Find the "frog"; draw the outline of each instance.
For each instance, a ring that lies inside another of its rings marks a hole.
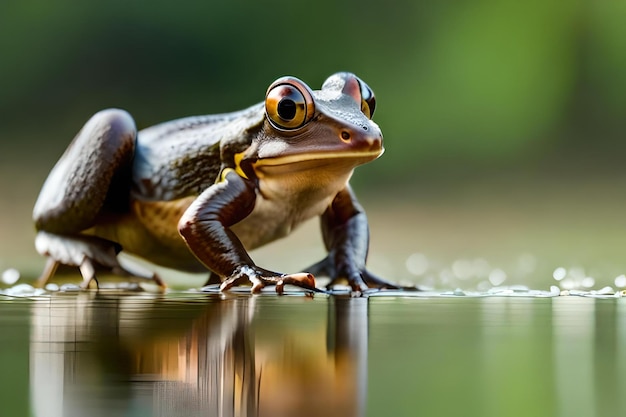
[[[82,276],[81,287],[87,289],[101,271],[120,276],[150,280],[163,289],[167,287],[160,274],[120,261],[119,254],[123,252],[167,268],[193,273],[208,272],[207,286],[215,285],[222,291],[248,284],[254,294],[271,285],[282,295],[286,284],[310,291],[324,291],[316,285],[316,276],[324,275],[330,278],[327,290],[346,281],[353,292],[362,293],[370,289],[399,288],[395,284],[370,272],[366,267],[369,244],[369,229],[367,217],[349,182],[355,168],[378,158],[384,152],[382,131],[372,119],[376,106],[374,91],[360,78],[350,72],[338,72],[327,78],[318,91],[293,76],[280,77],[268,86],[264,101],[242,110],[219,114],[184,117],[138,130],[131,115],[125,110],[114,108],[99,111],[88,120],[51,170],[32,209],[36,232],[35,249],[47,259],[37,285],[44,286],[61,265],[76,267]],[[252,250],[288,235],[302,223],[319,216],[326,257],[300,272],[283,273],[257,266],[249,254]]]

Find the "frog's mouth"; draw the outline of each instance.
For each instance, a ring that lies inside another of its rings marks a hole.
[[[347,174],[351,175],[352,170],[356,167],[376,159],[384,152],[380,149],[375,151],[359,152],[325,152],[289,155],[272,158],[260,159],[251,164],[257,178],[299,178],[299,181],[322,181],[322,178],[327,178],[340,177]]]
[[[318,152],[298,154],[259,159],[253,163],[254,168],[274,167],[298,164],[303,164],[308,165],[312,163],[319,162],[324,165],[336,163],[340,164],[349,161],[355,166],[374,160],[381,156],[384,152],[384,148],[380,148],[372,151],[336,152]]]

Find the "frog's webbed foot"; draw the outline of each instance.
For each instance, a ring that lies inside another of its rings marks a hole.
[[[102,268],[116,275],[141,278],[154,281],[161,289],[165,289],[166,285],[157,274],[120,265],[117,255],[121,251],[121,246],[114,242],[97,237],[84,235],[70,236],[61,235],[40,231],[37,235],[35,242],[37,251],[41,254],[48,257],[44,270],[36,282],[36,286],[43,287],[55,273],[59,265],[73,266],[78,268],[82,276],[83,280],[80,286],[85,290],[93,280],[97,286],[96,270]]]
[[[324,292],[316,288],[314,276],[308,273],[282,274],[256,267],[244,266],[237,269],[234,274],[224,280],[220,287],[220,291],[226,291],[235,286],[250,282],[252,283],[252,293],[259,293],[261,289],[267,286],[275,286],[277,294],[282,294],[284,291],[284,286],[288,284],[302,288],[314,292]]]
[[[419,287],[412,285],[401,285],[393,283],[367,270],[361,271],[363,279],[369,288],[388,289],[394,289],[408,291],[420,291]]]
[[[305,270],[317,276],[328,276],[331,280],[326,289],[330,290],[336,285],[342,281],[346,280],[354,293],[362,293],[370,289],[377,289],[418,290],[418,288],[413,286],[403,286],[393,283],[378,276],[370,272],[364,268],[360,269],[348,262],[344,262],[339,266],[337,266],[330,255]]]

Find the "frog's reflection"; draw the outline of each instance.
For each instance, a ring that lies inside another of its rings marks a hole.
[[[77,298],[61,297],[49,303],[34,304],[31,343],[31,372],[33,409],[36,416],[132,415],[187,416],[201,415],[206,416],[363,415],[367,375],[367,299],[336,298],[311,300],[294,297],[235,297],[223,299],[212,297],[177,299],[83,294]]]

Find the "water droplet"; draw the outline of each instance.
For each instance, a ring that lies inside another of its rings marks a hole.
[[[576,281],[570,278],[566,278],[561,280],[560,286],[562,289],[569,290],[574,289],[576,286]]]
[[[60,286],[60,291],[65,292],[73,292],[80,291],[81,289],[78,285],[71,283],[67,283]]]
[[[16,283],[19,279],[20,275],[19,271],[13,268],[10,268],[5,270],[2,274],[1,278],[2,282],[8,285],[12,285]]]
[[[452,265],[452,271],[454,275],[458,278],[462,280],[469,279],[473,275],[473,271],[472,264],[469,260],[461,259],[457,259],[459,260],[454,261]]]
[[[609,286],[607,286],[595,292],[596,294],[601,295],[612,295],[615,293],[614,289]]]
[[[491,269],[491,268],[488,261],[482,258],[477,258],[473,260],[472,264],[473,272],[476,277],[480,277],[482,278],[487,277]]]
[[[445,285],[450,283],[455,280],[454,279],[454,275],[452,271],[447,268],[440,271],[439,274],[441,284]]]
[[[506,273],[502,270],[496,268],[490,272],[488,279],[491,284],[496,287],[501,285],[505,281],[507,277]]]
[[[590,288],[594,286],[595,284],[595,279],[592,277],[586,277],[581,280],[581,285],[586,288]]]
[[[626,287],[626,275],[622,274],[615,278],[614,283],[616,287]]]
[[[14,286],[5,290],[5,293],[9,295],[16,296],[27,296],[32,295],[35,289],[31,285],[23,283]]]
[[[412,253],[407,259],[405,263],[407,269],[411,274],[419,276],[424,274],[428,270],[429,266],[429,262],[427,258],[424,254],[420,253]]]
[[[555,269],[553,273],[553,278],[558,281],[559,281],[563,280],[566,276],[567,275],[567,271],[566,269],[562,267],[559,267]]]
[[[585,278],[586,274],[584,268],[580,267],[573,267],[569,269],[568,274],[575,280],[579,281]]]

